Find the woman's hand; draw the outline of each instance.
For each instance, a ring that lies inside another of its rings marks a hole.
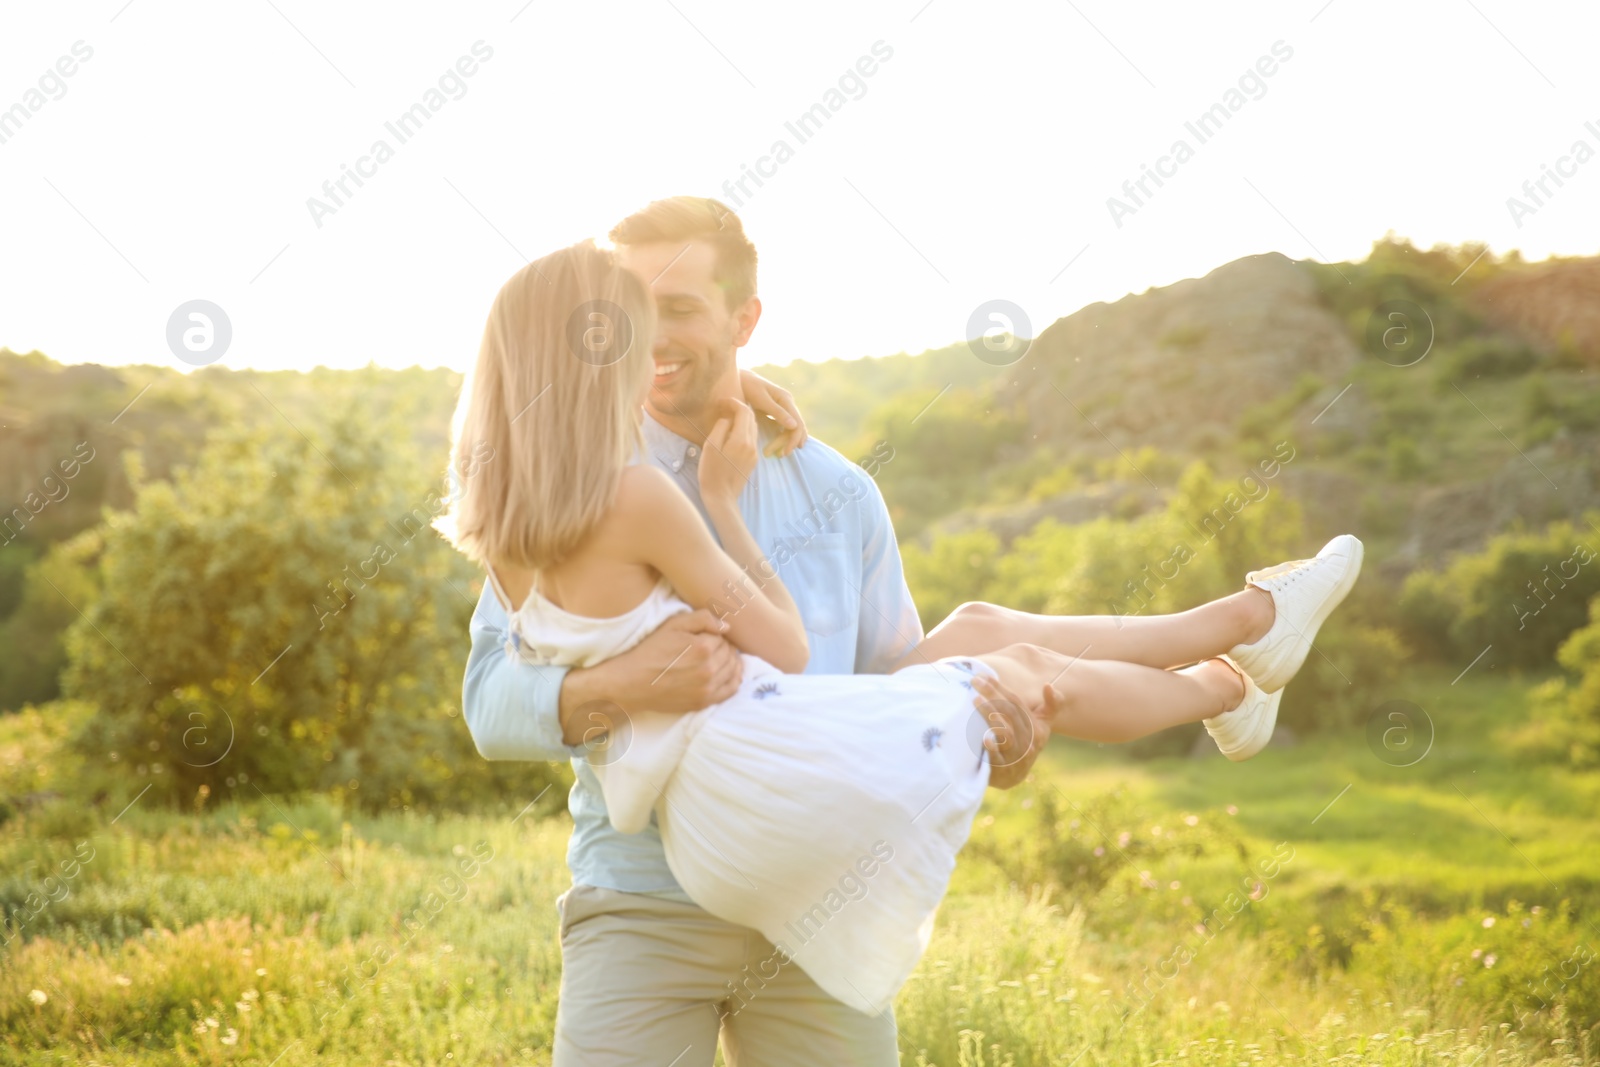
[[[701,494],[709,510],[726,509],[736,510],[739,498],[757,463],[759,441],[754,414],[750,406],[737,400],[725,399],[719,402],[719,417],[709,432],[700,458],[698,475]]]
[[[1045,688],[1041,707],[1037,709],[1026,708],[1014,693],[997,680],[986,676],[975,676],[972,681],[976,697],[975,706],[991,728],[983,742],[990,755],[990,787],[1003,790],[1013,788],[1025,780],[1051,732],[1049,714],[1058,695],[1049,687]]]
[[[740,374],[741,387],[745,400],[755,412],[778,423],[784,430],[774,438],[767,452],[768,456],[785,456],[804,444],[808,437],[806,426],[790,392],[748,369],[741,369]]]

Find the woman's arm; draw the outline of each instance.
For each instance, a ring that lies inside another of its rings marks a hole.
[[[729,625],[724,636],[742,651],[756,655],[789,674],[802,671],[810,658],[807,638],[799,613],[769,561],[764,559],[734,506],[730,515],[725,500],[706,503],[726,547],[719,547],[694,507],[665,472],[643,464],[627,469],[618,501],[623,512],[619,526],[629,531],[630,553],[657,569],[688,604],[697,609],[707,609]]]
[[[741,568],[762,578],[764,591],[780,607],[799,619],[798,610],[776,572],[776,567],[763,555],[745,523],[738,503],[758,462],[759,435],[753,408],[732,398],[718,401],[719,417],[707,436],[698,467],[698,478],[703,503],[725,550]]]

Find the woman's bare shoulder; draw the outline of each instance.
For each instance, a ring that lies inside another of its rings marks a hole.
[[[648,537],[654,532],[677,528],[680,523],[689,519],[699,520],[690,501],[669,474],[653,465],[637,464],[625,468],[620,479],[610,519],[614,520],[616,527]]]
[[[687,501],[681,491],[666,472],[650,464],[635,464],[624,468],[619,479],[615,503],[616,508],[625,514],[636,515],[642,512],[659,510],[674,498]]]

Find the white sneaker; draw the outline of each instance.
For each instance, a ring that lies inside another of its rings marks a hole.
[[[1328,542],[1314,559],[1288,562],[1247,574],[1247,583],[1271,594],[1277,615],[1268,633],[1255,643],[1236,645],[1229,654],[1264,692],[1278,692],[1287,684],[1305,661],[1319,628],[1355,584],[1361,568],[1364,553],[1362,541],[1347,533]]]
[[[1228,656],[1220,657],[1235,669],[1244,681],[1245,694],[1237,707],[1218,716],[1203,720],[1206,729],[1217,743],[1223,755],[1234,761],[1243,761],[1260,752],[1270,741],[1274,731],[1282,690],[1270,693],[1264,692],[1245,670]]]

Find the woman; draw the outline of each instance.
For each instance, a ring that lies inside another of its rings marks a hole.
[[[1338,537],[1318,557],[1251,574],[1246,590],[1179,615],[1142,620],[1042,617],[976,604],[952,614],[886,676],[804,676],[808,642],[794,603],[745,526],[737,504],[742,477],[703,499],[720,546],[690,502],[661,470],[633,463],[652,370],[653,303],[639,282],[591,244],[548,255],[514,275],[495,298],[476,365],[457,412],[453,464],[464,480],[442,528],[461,551],[482,564],[510,616],[515,653],[537,663],[589,666],[627,650],[676,612],[711,608],[745,658],[743,682],[734,698],[700,712],[672,717],[632,708],[596,763],[613,823],[625,833],[641,829],[655,812],[672,873],[696,904],[725,920],[758,930],[830,994],[864,1011],[882,1011],[915,966],[989,777],[994,743],[973,707],[974,695],[996,697],[995,679],[1012,692],[1041,694],[1039,732],[1122,742],[1183,723],[1203,721],[1229,758],[1248,759],[1269,739],[1282,689],[1304,660],[1317,629],[1354,583],[1362,560],[1359,540]],[[749,408],[732,404],[705,444],[747,478],[756,460],[756,430]]]

